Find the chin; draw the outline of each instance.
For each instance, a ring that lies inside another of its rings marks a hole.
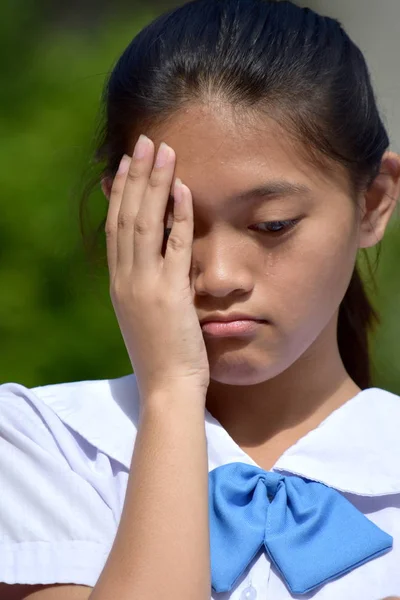
[[[210,365],[210,380],[224,385],[241,386],[250,386],[260,384],[276,376],[282,371],[275,365],[270,368],[264,363],[262,368],[258,365],[247,362],[241,362],[239,365],[236,361],[228,365],[228,361],[224,360],[215,365]]]

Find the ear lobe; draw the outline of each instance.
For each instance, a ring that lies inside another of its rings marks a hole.
[[[391,218],[397,204],[400,194],[400,155],[390,152],[386,152],[383,157],[380,171],[378,175],[365,193],[363,199],[363,212],[360,224],[360,239],[359,248],[364,248],[373,247],[382,240],[387,226]]]
[[[112,187],[112,180],[110,177],[106,177],[101,180],[101,184],[102,190],[104,194],[108,201],[110,200],[111,191]]]

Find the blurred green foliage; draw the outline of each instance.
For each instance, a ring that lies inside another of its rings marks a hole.
[[[107,265],[92,271],[88,265],[80,238],[78,208],[99,115],[100,98],[105,78],[122,51],[140,29],[161,11],[150,10],[109,16],[95,29],[50,27],[37,18],[33,0],[15,0],[5,6],[0,27],[1,53],[0,122],[1,126],[0,163],[1,193],[0,242],[0,341],[0,382],[15,381],[30,387],[58,382],[118,377],[132,371],[109,297]],[[400,394],[400,330],[399,225],[394,219],[383,244],[381,263],[377,275],[379,293],[375,302],[383,318],[383,325],[373,338],[373,356],[375,367],[375,384]],[[107,204],[99,188],[91,195],[94,228],[106,214]]]

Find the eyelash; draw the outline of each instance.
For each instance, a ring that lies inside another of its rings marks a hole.
[[[294,228],[298,223],[301,219],[293,219],[291,220],[285,220],[277,221],[263,222],[257,225],[277,226],[281,226],[281,229],[277,230],[273,230],[261,231],[261,233],[269,234],[273,236],[273,237],[277,237]],[[165,233],[169,230],[170,232],[172,228],[166,228],[164,232],[164,237],[166,237],[170,234]]]
[[[274,221],[261,223],[258,225],[275,226],[281,226],[281,229],[277,230],[273,230],[261,231],[261,233],[266,233],[275,236],[281,235],[290,230],[294,228],[298,223],[300,219],[294,219],[290,220]]]

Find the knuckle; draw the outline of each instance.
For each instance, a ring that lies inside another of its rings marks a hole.
[[[105,232],[106,238],[110,238],[114,236],[116,232],[116,228],[113,222],[106,222],[105,227]]]
[[[186,244],[183,239],[175,235],[171,235],[168,240],[168,245],[175,251],[181,251],[186,248]]]
[[[127,290],[127,286],[121,281],[114,281],[110,286],[110,295],[113,301],[118,305],[123,304],[128,298],[129,294]]]
[[[127,227],[131,227],[133,222],[133,216],[127,213],[121,212],[118,216],[118,228],[121,229],[126,229]]]
[[[133,183],[137,181],[142,176],[142,172],[141,171],[135,163],[133,163],[128,171],[127,176],[127,180]]]
[[[189,222],[187,215],[177,213],[179,214],[174,214],[173,219],[174,219],[174,223],[182,223]]]
[[[150,188],[154,189],[158,189],[161,185],[162,183],[162,178],[158,175],[160,174],[154,174],[154,173],[150,176],[148,184]]]
[[[123,190],[123,184],[119,177],[119,175],[116,175],[112,184],[110,195],[110,201],[121,194]]]
[[[146,235],[150,232],[151,228],[149,223],[142,216],[138,216],[135,221],[134,226],[134,232],[140,235]]]
[[[109,284],[109,291],[112,298],[118,305],[128,305],[130,311],[135,310],[135,307],[142,305],[148,305],[149,295],[154,296],[153,291],[154,285],[146,280],[135,278],[134,284],[131,279],[127,274],[117,270],[116,274]]]
[[[113,291],[113,295],[117,298],[120,299],[128,295],[130,296],[132,292],[130,279],[125,276],[121,273],[117,273],[112,282],[110,287]]]
[[[120,281],[116,278],[115,278],[111,281],[110,282],[110,287],[109,285],[110,290],[115,297],[119,297],[121,294],[121,286]]]
[[[116,299],[120,299],[122,295],[122,290],[120,281],[116,278],[114,278],[111,282],[110,280],[109,289],[110,292],[112,297]]]

